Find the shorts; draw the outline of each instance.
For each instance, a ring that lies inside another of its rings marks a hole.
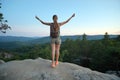
[[[61,44],[61,40],[58,36],[58,38],[51,38],[51,44]]]

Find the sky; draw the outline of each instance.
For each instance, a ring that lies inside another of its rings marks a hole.
[[[50,27],[42,24],[34,18],[37,16],[42,20],[46,22],[53,22],[52,17],[55,13],[58,17],[58,22],[62,22],[66,20],[74,13],[75,13],[75,17],[73,18],[66,24],[61,27],[61,35],[80,35],[84,34],[91,35],[105,34],[105,32],[108,32],[108,34],[120,34],[120,0],[0,0],[1,4],[2,2],[2,7],[0,10],[3,14],[5,19],[9,21],[8,22],[9,26],[11,26],[12,30],[8,30],[6,34],[0,33],[0,37],[1,35],[6,36],[6,35],[15,36],[19,36],[34,37],[38,37],[49,36],[50,31]]]

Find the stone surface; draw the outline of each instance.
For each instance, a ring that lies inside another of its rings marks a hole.
[[[6,63],[2,60],[0,60],[0,64]]]
[[[20,61],[11,61],[0,65],[0,80],[120,80],[120,78],[114,75],[110,75],[102,73],[95,71],[89,70],[91,69],[85,68],[74,64],[62,62],[58,63],[60,64],[55,68],[51,68],[51,61],[49,60],[47,60],[40,58],[33,60],[32,59],[28,59]]]

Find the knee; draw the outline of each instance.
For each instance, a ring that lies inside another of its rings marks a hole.
[[[59,53],[59,49],[56,49],[56,53]]]

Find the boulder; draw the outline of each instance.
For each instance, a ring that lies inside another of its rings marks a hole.
[[[0,64],[6,63],[2,60],[0,60]]]
[[[0,80],[120,80],[120,78],[114,75],[112,75],[101,73],[96,71],[92,71],[91,69],[86,68],[70,63],[63,62],[59,62],[59,65],[58,65],[54,68],[51,67],[51,61],[49,60],[44,59],[40,58],[34,60],[30,59],[22,60],[21,61],[19,60],[7,62],[3,64],[0,65]]]

